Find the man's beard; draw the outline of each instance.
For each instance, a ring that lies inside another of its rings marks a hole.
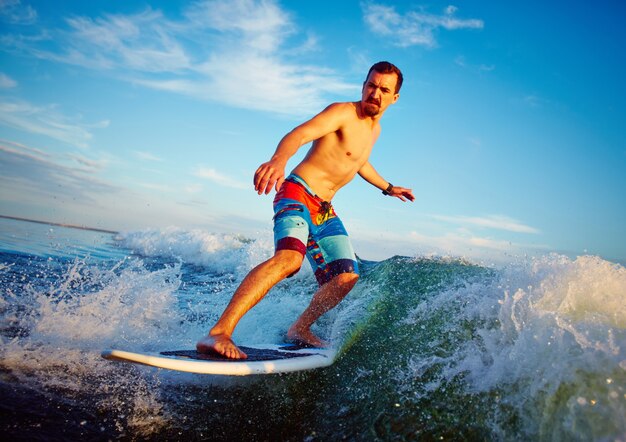
[[[377,116],[379,114],[380,110],[380,106],[378,103],[374,102],[366,102],[363,107],[363,112],[366,116],[371,117]]]

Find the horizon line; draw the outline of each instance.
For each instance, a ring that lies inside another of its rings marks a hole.
[[[48,221],[39,220],[28,218],[6,215],[0,214],[0,218],[21,221],[29,222],[48,225],[70,228],[93,231],[112,234],[117,234],[120,232],[101,228],[92,227],[81,225],[75,225],[71,224]]]

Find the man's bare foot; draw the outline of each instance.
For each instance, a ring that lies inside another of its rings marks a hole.
[[[224,334],[218,334],[216,335],[209,335],[203,338],[196,344],[196,348],[199,353],[217,353],[231,359],[246,359],[247,355],[236,346],[230,337]]]
[[[292,326],[288,331],[286,335],[287,340],[295,344],[301,345],[305,345],[318,348],[324,348],[329,346],[329,343],[321,339],[314,334],[309,330],[303,330],[297,329]]]

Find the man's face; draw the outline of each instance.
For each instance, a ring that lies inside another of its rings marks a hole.
[[[397,77],[395,73],[383,74],[372,70],[363,86],[362,95],[362,107],[363,111],[366,116],[373,117],[382,114],[390,104],[395,103],[399,97],[395,92]]]

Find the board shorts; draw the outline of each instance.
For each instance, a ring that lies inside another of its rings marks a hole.
[[[355,254],[344,225],[336,214],[331,204],[318,197],[301,177],[291,173],[286,179],[277,193],[274,202],[274,234],[275,250],[293,250],[307,256],[319,285],[323,285],[339,274],[344,273],[358,274],[358,266]]]

